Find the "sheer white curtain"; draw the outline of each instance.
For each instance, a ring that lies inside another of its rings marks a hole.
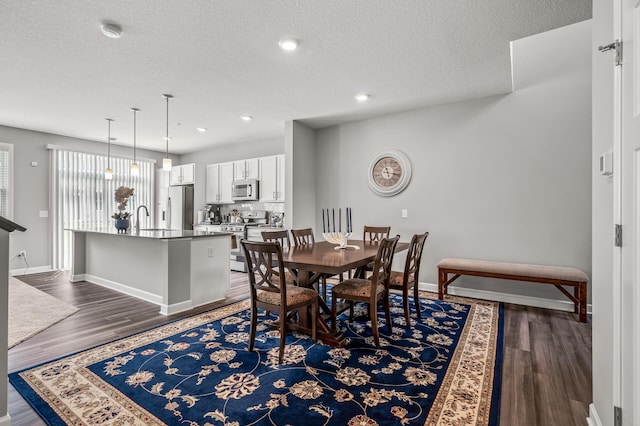
[[[151,212],[154,204],[154,161],[137,160],[140,171],[139,176],[131,176],[130,170],[132,159],[111,157],[110,164],[113,174],[113,180],[104,180],[104,171],[107,166],[107,156],[102,155],[51,148],[52,175],[51,182],[53,237],[53,267],[57,269],[66,269],[70,268],[71,252],[71,232],[64,230],[69,228],[80,229],[99,229],[110,230],[114,229],[114,220],[110,216],[117,211],[117,203],[114,198],[116,189],[122,185],[134,189],[134,194],[129,200],[127,211],[134,213],[138,205],[146,205]],[[151,227],[151,220],[142,213],[141,220],[141,227]]]

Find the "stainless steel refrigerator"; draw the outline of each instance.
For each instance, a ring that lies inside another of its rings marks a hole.
[[[168,217],[166,221],[166,229],[193,230],[194,212],[194,187],[191,185],[185,185],[183,186],[173,186],[169,187],[169,195],[167,199],[167,207]]]

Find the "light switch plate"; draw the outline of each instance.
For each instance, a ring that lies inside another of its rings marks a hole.
[[[42,218],[47,218],[48,216],[48,210],[40,210],[39,213],[39,217]]]
[[[401,217],[403,218],[407,218],[408,216],[408,210],[406,209],[402,209],[401,213]]]

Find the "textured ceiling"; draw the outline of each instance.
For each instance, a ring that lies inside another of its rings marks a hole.
[[[115,119],[111,132],[119,144],[132,145],[134,119],[129,107],[140,107],[137,120],[138,147],[164,151],[165,92],[176,96],[170,103],[170,152],[180,154],[219,144],[283,136],[284,122],[296,119],[316,128],[420,107],[503,93],[511,91],[510,41],[591,18],[591,0],[499,0],[483,1],[403,0],[142,0],[77,1],[4,0],[0,7],[0,28],[2,32],[0,78],[0,124],[99,141],[106,141],[106,116]],[[103,22],[117,23],[122,29],[121,39],[106,38],[99,29]],[[301,40],[296,52],[283,52],[277,42],[286,36]],[[369,101],[359,105],[353,96],[361,91],[373,95]],[[239,119],[242,114],[255,117],[248,123]],[[207,133],[198,133],[195,127],[208,127]]]

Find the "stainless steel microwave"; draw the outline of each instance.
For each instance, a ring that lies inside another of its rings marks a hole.
[[[232,184],[232,199],[239,201],[254,201],[259,200],[259,181],[255,179],[245,180],[234,181]]]

